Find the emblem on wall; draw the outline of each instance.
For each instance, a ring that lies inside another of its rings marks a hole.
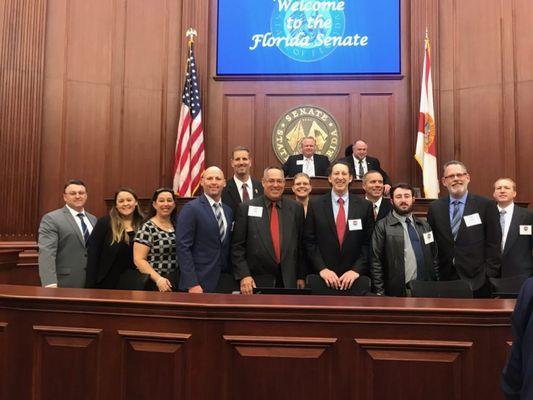
[[[328,111],[318,107],[306,105],[302,105],[287,111],[277,122],[274,127],[272,135],[272,143],[274,152],[281,163],[285,162],[289,156],[300,153],[300,143],[303,138],[308,137],[314,137],[316,144],[316,153],[327,156],[331,162],[336,158],[340,150],[340,130],[336,121]]]

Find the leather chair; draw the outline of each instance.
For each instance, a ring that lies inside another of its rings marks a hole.
[[[527,275],[518,275],[514,276],[505,278],[489,278],[489,282],[491,283],[493,290],[492,297],[499,298],[516,298],[518,295],[523,284],[528,277]]]
[[[462,280],[446,281],[429,281],[415,280],[408,283],[413,297],[438,298],[473,298],[473,293],[471,287],[467,282]]]

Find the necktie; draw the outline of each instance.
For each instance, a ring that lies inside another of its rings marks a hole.
[[[378,213],[378,209],[377,204],[376,205],[374,202],[373,207],[374,220],[377,220]]]
[[[417,268],[417,280],[425,280],[424,267],[424,259],[423,252],[420,240],[415,228],[412,224],[410,219],[406,217],[407,230],[415,256],[416,260]]]
[[[502,234],[502,243],[501,245],[503,251],[503,249],[505,244],[504,237],[505,239],[504,233],[505,235],[506,219],[506,210],[501,210],[500,213],[500,222]]]
[[[339,205],[339,208],[336,220],[336,228],[340,247],[342,247],[346,226],[346,217],[344,207],[344,199],[340,197],[337,201]]]
[[[215,215],[217,220],[219,230],[220,240],[223,241],[225,236],[225,229],[224,222],[222,214],[222,208],[221,204],[215,203],[213,205],[215,211]]]
[[[89,237],[89,234],[87,226],[85,223],[84,218],[83,219],[84,215],[83,213],[78,213],[77,216],[80,220],[81,222],[82,234],[84,238],[85,243],[86,243]]]
[[[362,161],[363,160],[359,160],[358,174],[358,178],[361,179],[362,179],[362,178],[364,174],[363,166]]]
[[[461,222],[460,208],[459,207],[460,203],[457,199],[451,203],[454,205],[452,218],[451,225],[452,234],[455,242],[457,238],[457,237]]]
[[[242,201],[245,202],[249,200],[250,200],[249,194],[247,188],[247,183],[243,183],[242,186]]]
[[[277,208],[275,202],[272,202],[271,210],[270,223],[270,229],[271,235],[274,251],[274,256],[277,264],[280,264],[280,249],[279,226],[279,221]]]

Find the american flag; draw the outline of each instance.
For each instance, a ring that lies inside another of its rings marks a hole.
[[[189,50],[185,80],[182,96],[181,108],[177,134],[177,138],[175,154],[175,159],[173,167],[173,190],[181,197],[190,197],[195,193],[198,188],[201,176],[205,168],[204,138],[202,124],[202,120],[200,90],[194,53],[194,43],[189,40]]]

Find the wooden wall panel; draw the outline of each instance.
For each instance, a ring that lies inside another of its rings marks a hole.
[[[8,357],[7,344],[7,330],[8,324],[4,322],[0,322],[0,398],[5,399],[7,398],[8,373],[7,366]]]

